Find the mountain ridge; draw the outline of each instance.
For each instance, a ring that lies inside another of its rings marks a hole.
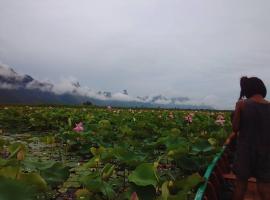
[[[170,98],[160,94],[158,95],[139,97],[141,96],[134,97],[130,96],[127,90],[125,90],[121,93],[112,93],[108,91],[101,91],[95,92],[86,87],[82,87],[78,81],[65,81],[59,84],[55,84],[48,82],[43,82],[35,79],[29,75],[23,75],[19,74],[11,67],[4,65],[0,65],[0,104],[71,104],[81,104],[85,102],[90,102],[95,105],[100,106],[132,107],[145,107],[154,108],[158,107],[165,108],[194,109],[214,109],[210,106],[206,105],[193,105],[188,103],[190,99],[187,97],[176,97]]]

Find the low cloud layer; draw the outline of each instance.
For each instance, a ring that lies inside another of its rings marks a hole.
[[[71,94],[75,95],[84,96],[91,98],[102,100],[120,101],[127,102],[132,102],[151,103],[161,105],[170,105],[168,104],[177,105],[186,105],[184,104],[190,105],[189,102],[195,105],[199,105],[198,101],[195,104],[186,97],[178,97],[170,98],[160,95],[151,95],[143,97],[134,97],[128,94],[128,90],[123,90],[123,92],[119,92],[113,93],[109,92],[95,91],[87,87],[81,86],[77,79],[73,77],[66,78],[62,78],[59,82],[55,82],[53,83],[49,81],[44,82],[37,80],[33,79],[31,76],[27,75],[18,74],[14,69],[4,64],[0,64],[0,89],[18,89],[23,88],[30,89],[38,89],[42,91],[52,92],[59,95],[64,94]]]

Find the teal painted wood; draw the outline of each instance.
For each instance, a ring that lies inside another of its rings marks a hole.
[[[221,157],[223,154],[225,150],[226,146],[223,146],[221,151],[217,154],[213,160],[207,168],[205,173],[204,176],[205,181],[204,184],[199,187],[196,193],[195,199],[193,200],[203,200],[203,197],[207,187],[207,183],[212,173],[212,172],[218,161]]]

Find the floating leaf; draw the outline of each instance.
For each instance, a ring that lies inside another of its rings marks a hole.
[[[175,128],[171,129],[172,136],[173,135],[179,136],[181,133],[181,132],[178,128]]]
[[[189,143],[186,138],[175,136],[173,136],[169,135],[171,136],[167,136],[165,137],[159,138],[157,143],[160,144],[164,144],[167,148],[168,151],[177,149],[181,147],[186,148],[184,149],[188,149],[189,147]]]
[[[54,163],[50,168],[44,169],[40,171],[41,176],[45,179],[47,183],[54,187],[60,184],[66,180],[69,176],[69,167],[64,166],[60,163]]]
[[[0,199],[3,200],[32,200],[36,199],[35,196],[37,194],[33,187],[30,186],[20,181],[12,179],[0,177]]]
[[[180,189],[182,190],[189,191],[199,184],[200,183],[204,181],[203,177],[202,177],[197,173],[195,173],[181,180],[177,181],[176,181],[175,185]]]
[[[119,161],[131,166],[135,166],[143,161],[144,161],[145,157],[145,156],[140,155],[136,154],[135,153],[124,148],[118,147],[114,149],[113,153],[114,155]]]
[[[109,120],[101,120],[101,122],[100,120],[98,124],[100,129],[108,130],[111,129],[111,124]]]
[[[101,192],[107,197],[111,200],[111,199],[115,199],[113,198],[117,195],[116,194],[111,185],[105,182],[102,183]]]
[[[1,168],[0,171],[0,178],[1,176],[4,177],[13,179],[17,179],[16,178],[20,172],[20,169],[17,165],[16,167],[10,166],[6,166],[8,167]]]
[[[177,161],[177,165],[184,170],[191,171],[198,171],[200,167],[198,163],[193,159],[187,156],[184,156],[180,157]]]
[[[155,187],[156,186],[158,181],[156,176],[156,172],[154,167],[153,164],[149,163],[144,163],[140,165],[128,176],[129,181],[134,183],[139,186],[147,186],[151,185]]]
[[[99,192],[101,190],[102,184],[102,180],[98,173],[93,173],[86,176],[83,176],[80,180],[80,181],[89,191],[94,192]]]
[[[213,148],[209,142],[205,139],[200,139],[196,141],[195,144],[192,145],[192,150],[196,152],[208,152],[213,150]]]
[[[46,191],[47,187],[47,185],[44,179],[37,173],[31,172],[33,173],[20,173],[19,177],[18,179],[24,183],[31,186],[35,188],[39,191]]]

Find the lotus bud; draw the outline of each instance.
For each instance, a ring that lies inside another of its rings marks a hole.
[[[89,199],[91,195],[91,193],[86,189],[78,189],[75,193],[76,199]]]
[[[159,164],[159,162],[154,162],[154,168],[157,168]]]
[[[139,199],[136,192],[133,192],[130,198],[130,200],[139,200]]]
[[[17,160],[21,161],[24,160],[25,156],[25,151],[24,150],[20,150],[17,154]]]
[[[173,181],[169,181],[168,186],[171,187],[173,186]]]

